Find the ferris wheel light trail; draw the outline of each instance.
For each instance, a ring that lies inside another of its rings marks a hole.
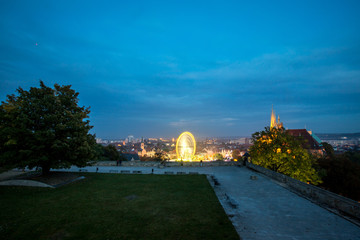
[[[189,132],[184,132],[178,137],[177,141],[176,146],[177,159],[180,160],[188,161],[192,161],[194,154],[195,156],[196,148],[196,142],[194,136]]]

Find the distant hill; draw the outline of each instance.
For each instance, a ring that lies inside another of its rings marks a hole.
[[[360,137],[360,133],[316,133],[316,137],[317,136],[322,140],[344,140],[359,139]]]

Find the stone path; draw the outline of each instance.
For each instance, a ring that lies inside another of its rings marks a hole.
[[[234,215],[233,220],[238,227],[239,235],[244,239],[307,239],[311,240],[322,239],[360,239],[360,228],[354,224],[337,215],[330,212],[286,189],[282,187],[267,177],[252,171],[246,168],[235,168],[231,167],[225,169],[219,168],[215,174],[223,189],[229,197],[233,199],[238,203],[238,207],[230,213]],[[257,180],[251,180],[249,176],[256,176]]]
[[[305,199],[286,189],[267,177],[243,167],[177,167],[165,168],[127,167],[105,167],[99,166],[93,167],[64,169],[63,171],[72,171],[76,172],[83,171],[109,173],[121,173],[121,171],[128,171],[131,173],[140,171],[144,174],[150,174],[154,169],[154,174],[160,174],[171,173],[176,174],[179,172],[188,174],[197,172],[214,176],[220,185],[213,186],[226,212],[229,216],[242,239],[268,239],[285,240],[289,239],[330,240],[334,239],[351,240],[360,240],[360,227],[329,211]],[[255,180],[250,179],[250,176],[256,176]]]

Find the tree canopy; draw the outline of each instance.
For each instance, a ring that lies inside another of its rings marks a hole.
[[[277,172],[282,173],[298,180],[305,182],[309,182],[315,185],[319,184],[321,180],[314,167],[315,160],[309,152],[301,147],[301,143],[292,136],[286,133],[286,131],[282,128],[272,128],[266,127],[264,131],[254,133],[252,136],[252,140],[254,144],[250,149],[250,155],[252,163],[256,164]]]
[[[78,97],[79,93],[72,89],[70,85],[61,86],[55,83],[54,88],[48,87],[40,80],[40,88],[31,87],[29,91],[25,91],[20,86],[17,90],[18,96],[14,94],[8,95],[6,101],[2,102],[0,106],[0,167],[41,167],[44,174],[48,173],[51,168],[69,167],[72,165],[76,165],[80,167],[85,166],[87,162],[95,157],[95,137],[88,132],[92,127],[89,123],[89,117],[90,109],[78,106]]]
[[[118,160],[125,161],[126,161],[126,159],[117,149],[114,145],[110,144],[106,146],[103,146],[99,144],[97,144],[97,148],[98,158],[101,160],[120,161]]]
[[[321,169],[325,170],[325,175],[323,178],[323,183],[319,186],[338,194],[350,198],[360,202],[360,164],[354,162],[349,159],[347,154],[346,153],[330,158],[321,158],[318,160],[318,164]]]
[[[232,158],[235,159],[239,160],[241,157],[241,153],[239,149],[236,149],[232,151]]]
[[[327,157],[329,158],[333,158],[335,155],[334,149],[333,148],[330,144],[326,142],[322,142],[322,145],[325,151]]]
[[[333,147],[329,144],[325,142],[322,142],[326,152],[326,155],[318,159],[318,165],[319,171],[323,172],[323,183],[320,184],[320,187],[324,188],[333,192],[360,202],[360,152],[356,151],[348,151],[344,153],[340,154],[335,154]]]
[[[216,153],[215,155],[214,153],[213,159],[218,160],[222,160],[220,161],[224,160],[224,158],[222,154],[218,153]]]

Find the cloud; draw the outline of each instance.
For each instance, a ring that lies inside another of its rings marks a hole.
[[[189,125],[191,125],[189,124],[193,122],[191,122],[188,120],[180,119],[180,120],[172,122],[169,123],[170,126],[175,127],[184,127]]]
[[[295,48],[284,51],[274,50],[253,58],[249,58],[226,52],[221,54],[205,53],[192,49],[195,53],[189,52],[178,54],[182,50],[173,49],[175,45],[161,46],[162,42],[152,42],[157,36],[150,34],[149,44],[140,38],[143,34],[134,30],[125,33],[130,35],[125,39],[120,33],[108,39],[100,36],[103,31],[92,33],[92,28],[80,33],[67,30],[55,31],[51,34],[43,34],[50,31],[50,24],[32,27],[30,32],[26,27],[11,28],[0,25],[5,37],[0,39],[0,62],[1,98],[20,85],[24,87],[38,85],[38,79],[43,79],[49,85],[57,82],[61,84],[71,84],[80,94],[81,101],[87,106],[92,106],[92,116],[96,116],[97,124],[103,124],[108,119],[115,119],[110,122],[132,125],[133,130],[159,122],[159,127],[174,129],[191,127],[214,133],[217,128],[231,134],[242,129],[246,131],[257,124],[261,126],[267,123],[272,103],[283,119],[293,124],[299,124],[306,119],[321,119],[325,121],[338,115],[359,120],[360,106],[360,46],[343,48],[303,49]],[[149,28],[163,29],[155,24]],[[39,40],[38,49],[32,44]],[[178,42],[181,49],[188,47]],[[207,56],[202,58],[197,55]]]
[[[281,54],[277,53],[270,54],[266,54],[248,61],[226,63],[220,64],[220,66],[202,71],[194,71],[164,75],[163,77],[178,79],[203,81],[206,80],[219,80],[227,82],[234,80],[254,80],[262,83],[271,82],[276,80],[277,84],[287,82],[290,80],[293,82],[308,81],[312,81],[312,79],[317,79],[321,81],[326,81],[336,79],[340,77],[351,78],[358,77],[359,73],[358,68],[353,69],[344,62],[339,61],[345,50],[339,49],[324,49],[322,50],[314,50],[310,52],[301,52],[289,51]]]
[[[344,52],[348,52],[348,49],[325,49],[306,52],[301,52],[289,51],[282,54],[265,54],[249,61],[228,63],[208,70],[201,71],[177,73],[163,76],[176,81],[184,81],[188,83],[193,81],[192,85],[198,89],[200,93],[210,89],[216,96],[217,92],[225,92],[230,95],[239,94],[250,97],[254,93],[259,99],[272,97],[276,98],[280,95],[292,95],[291,100],[294,96],[307,95],[314,100],[318,100],[317,95],[322,98],[327,94],[357,94],[360,90],[360,73],[359,68],[355,68],[351,65],[341,61]]]
[[[232,118],[222,118],[223,121],[236,121],[240,119]]]

